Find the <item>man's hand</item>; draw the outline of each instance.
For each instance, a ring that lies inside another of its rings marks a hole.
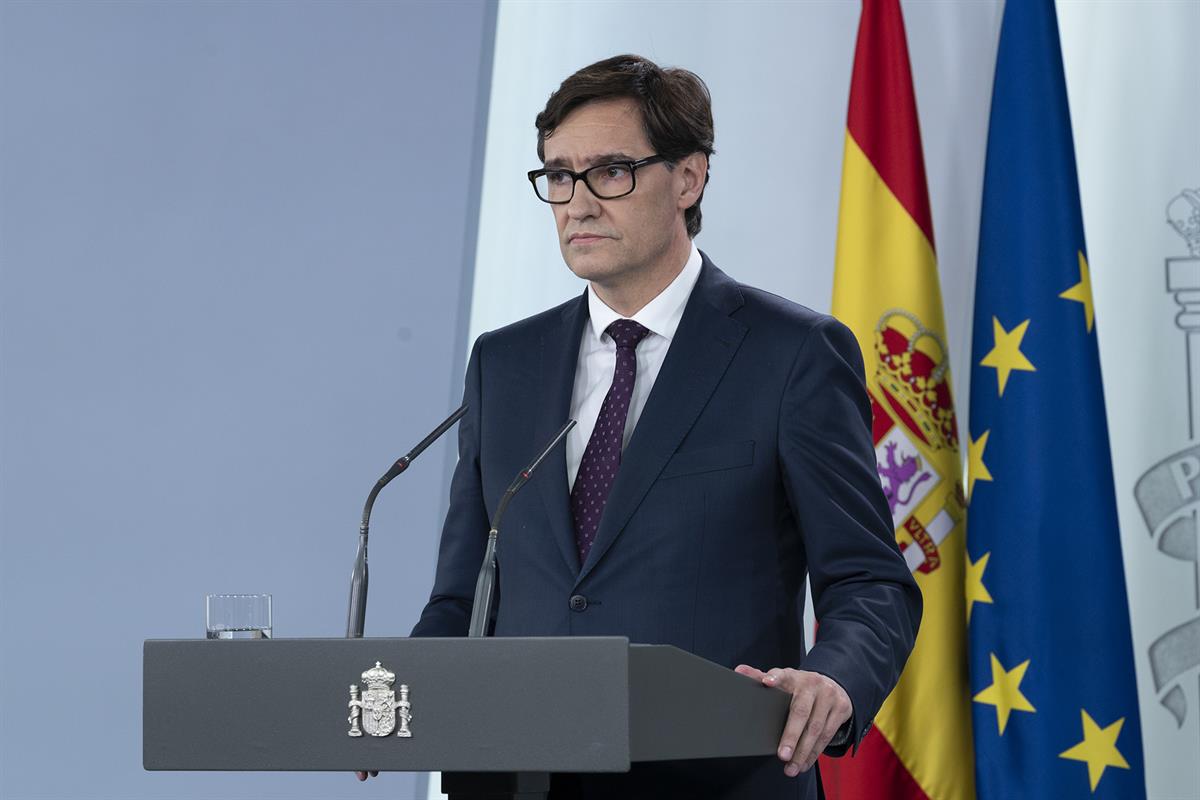
[[[365,781],[369,778],[367,776],[374,777],[378,776],[378,771],[359,771],[355,773],[359,781]]]
[[[787,764],[783,770],[790,778],[810,769],[840,728],[852,715],[853,707],[849,696],[837,682],[821,674],[801,670],[774,668],[765,672],[744,664],[736,667],[735,672],[760,680],[765,686],[778,688],[789,692],[792,696],[789,714],[776,755]]]

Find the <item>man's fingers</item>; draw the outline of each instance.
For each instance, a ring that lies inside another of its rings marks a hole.
[[[734,670],[736,673],[750,677],[761,681],[767,674],[754,667],[744,664],[739,664]]]
[[[821,734],[814,745],[813,749],[805,763],[801,765],[803,770],[808,770],[814,765],[819,757],[827,748],[841,726],[836,720],[835,714],[832,711],[824,723]]]
[[[794,694],[805,687],[813,688],[810,682],[804,677],[809,674],[792,669],[771,668],[765,675],[764,680],[766,684]]]
[[[378,776],[378,770],[373,770],[371,771],[357,771],[355,774],[359,781],[363,781],[367,780],[368,776],[374,777]]]
[[[782,761],[789,762],[796,758],[797,746],[811,714],[814,697],[811,691],[801,689],[793,695],[788,718],[780,740],[778,756]],[[785,772],[792,767],[789,765]]]
[[[830,731],[826,736],[833,701],[823,693],[817,693],[808,720],[791,763],[797,766],[797,772],[808,770],[832,737],[834,731]]]

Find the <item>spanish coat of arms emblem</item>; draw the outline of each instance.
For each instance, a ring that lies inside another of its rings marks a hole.
[[[909,311],[893,308],[883,313],[876,327],[874,344],[876,388],[872,388],[873,432],[879,477],[892,515],[900,550],[911,571],[928,574],[938,569],[943,561],[938,547],[959,527],[965,511],[965,499],[955,471],[958,444],[957,423],[948,381],[949,353],[942,337]]]
[[[377,661],[374,667],[362,673],[361,679],[366,688],[360,695],[360,686],[354,683],[350,687],[349,713],[348,720],[351,726],[347,734],[352,737],[361,737],[364,731],[371,736],[386,737],[394,732],[397,737],[412,738],[410,726],[412,718],[408,684],[399,685],[399,700],[392,688],[396,675]]]

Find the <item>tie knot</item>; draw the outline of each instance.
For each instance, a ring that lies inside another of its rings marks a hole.
[[[649,334],[649,330],[634,320],[626,319],[617,319],[606,328],[606,332],[613,340],[618,348],[635,348],[642,339]]]

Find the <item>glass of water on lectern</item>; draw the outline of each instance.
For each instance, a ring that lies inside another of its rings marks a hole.
[[[257,639],[272,638],[272,596],[268,594],[208,594],[206,598],[206,639]]]

